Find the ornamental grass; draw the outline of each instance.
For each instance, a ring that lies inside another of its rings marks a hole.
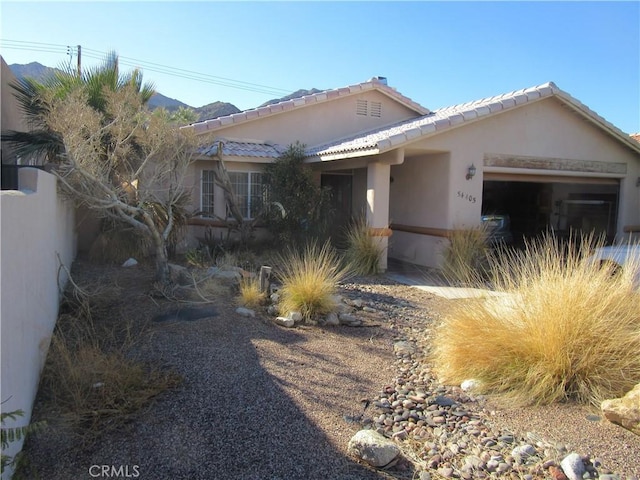
[[[449,241],[443,253],[443,273],[448,281],[453,284],[468,285],[474,285],[486,278],[489,252],[486,229],[482,227],[455,229],[449,236]]]
[[[345,259],[354,273],[360,275],[375,275],[380,273],[380,259],[383,252],[376,238],[371,235],[369,227],[365,218],[362,216],[352,222],[347,230],[346,235],[347,247],[345,253]]]
[[[284,314],[292,312],[300,312],[305,320],[310,320],[317,316],[331,312],[336,309],[335,298],[339,283],[348,276],[349,270],[341,265],[340,257],[327,241],[321,248],[314,242],[300,250],[290,249],[278,259],[279,270],[276,274],[283,287],[279,290],[280,297],[279,310]]]
[[[266,300],[266,292],[261,290],[258,276],[252,276],[250,277],[243,277],[240,281],[239,288],[238,303],[242,306],[249,308],[256,308],[264,304]]]
[[[640,291],[634,287],[632,275],[628,270],[615,275],[588,258],[592,238],[573,240],[564,246],[554,238],[548,236],[542,240],[529,243],[523,252],[502,253],[492,261],[491,271],[497,294],[486,299],[458,304],[437,330],[433,342],[433,361],[439,376],[447,383],[456,383],[472,378],[480,380],[482,392],[502,394],[505,399],[516,405],[542,404],[570,400],[597,406],[603,399],[622,396],[640,381]]]

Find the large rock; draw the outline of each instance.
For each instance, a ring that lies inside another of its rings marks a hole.
[[[211,277],[219,279],[225,281],[235,282],[239,282],[242,277],[241,273],[236,269],[222,269],[218,267],[210,267],[207,271],[207,275]]]
[[[400,453],[399,447],[393,442],[374,430],[360,430],[350,440],[348,446],[348,450],[350,454],[374,467],[384,467],[393,461]]]
[[[288,317],[283,317],[279,316],[274,319],[275,323],[281,326],[289,328],[293,327],[295,323],[294,320]]]
[[[581,456],[576,453],[572,453],[568,455],[561,461],[560,466],[566,476],[569,480],[582,480],[585,472],[586,471],[584,463]]]
[[[608,420],[625,428],[640,436],[640,384],[638,384],[622,398],[605,400],[602,402],[601,407],[603,414]]]

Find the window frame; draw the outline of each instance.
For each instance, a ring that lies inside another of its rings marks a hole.
[[[242,212],[244,220],[253,220],[255,217],[251,215],[260,212],[252,212],[252,201],[255,197],[264,199],[264,193],[263,188],[265,184],[265,178],[266,174],[264,171],[252,170],[241,171],[229,170],[228,172],[230,176],[231,183],[234,188],[234,195],[238,198],[238,193],[234,187],[239,183],[233,181],[231,177],[232,174],[239,174],[246,175],[246,178],[243,183],[246,188],[246,195],[242,195],[244,198],[242,204],[237,206]],[[252,194],[252,187],[258,186],[260,191],[259,194]],[[226,206],[226,215],[228,219],[233,219],[230,215],[228,204]],[[258,177],[260,181],[255,183],[254,179],[254,178]]]

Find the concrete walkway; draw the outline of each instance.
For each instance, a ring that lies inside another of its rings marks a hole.
[[[487,289],[451,286],[438,269],[424,267],[393,259],[389,259],[388,270],[385,275],[391,279],[402,284],[413,286],[419,289],[447,299],[486,298],[484,297],[499,295],[499,293]]]

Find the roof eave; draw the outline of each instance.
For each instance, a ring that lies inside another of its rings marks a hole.
[[[306,163],[319,163],[337,160],[357,158],[368,156],[377,155],[383,152],[377,147],[370,148],[337,152],[322,154],[324,153],[317,153],[306,157]]]

